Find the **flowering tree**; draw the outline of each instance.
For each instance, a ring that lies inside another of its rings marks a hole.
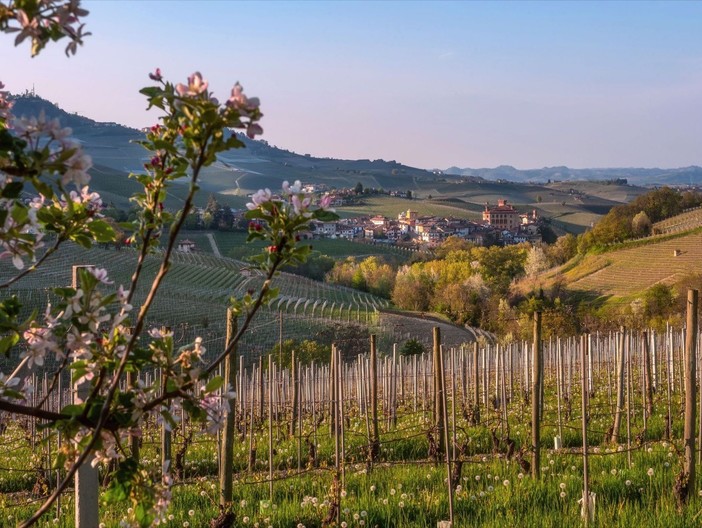
[[[161,521],[170,500],[168,467],[162,468],[163,475],[151,475],[126,444],[151,414],[171,427],[182,409],[192,420],[204,422],[210,432],[218,429],[227,410],[233,387],[223,387],[223,379],[211,375],[237,344],[260,306],[270,301],[277,293],[271,282],[282,265],[304,261],[310,248],[296,244],[312,219],[334,218],[325,200],[314,206],[311,197],[302,193],[300,184],[285,185],[278,196],[267,189],[257,192],[248,205],[249,239],[268,240],[268,249],[254,260],[266,277],[261,290],[231,301],[234,314],[241,318],[237,334],[213,361],[205,363],[200,338],[185,349],[175,350],[172,332],[146,327],[145,318],[170,267],[170,258],[179,232],[191,208],[203,168],[213,163],[220,152],[245,146],[233,131],[242,130],[251,138],[261,134],[259,99],[247,97],[237,82],[224,104],[214,98],[201,74],[196,72],[184,83],[172,84],[157,70],[149,76],[154,84],[141,90],[150,106],[161,110],[160,122],[150,128],[141,144],[152,154],[142,173],[130,175],[144,186],[133,198],[140,210],[130,240],[138,255],[130,285],[114,289],[105,269],[80,269],[76,286],[54,289],[59,300],[38,318],[20,321],[20,303],[6,288],[33,271],[64,243],[71,241],[86,247],[115,238],[111,226],[100,218],[100,197],[88,188],[91,159],[71,137],[71,131],[44,117],[15,119],[9,94],[0,90],[0,243],[3,257],[11,258],[18,274],[0,286],[5,292],[0,301],[1,353],[20,347],[22,361],[30,368],[52,358],[58,362],[49,391],[55,391],[59,374],[67,370],[82,389],[83,398],[53,413],[31,404],[28,380],[0,372],[0,410],[41,419],[63,440],[53,463],[65,469],[65,477],[44,504],[22,526],[32,525],[47,511],[86,460],[96,465],[110,461],[108,500],[132,502],[128,522],[143,527]],[[67,54],[73,54],[85,35],[80,19],[88,13],[74,0],[62,4],[54,0],[21,0],[0,5],[0,31],[17,32],[16,45],[30,37],[34,56],[50,41],[68,38]],[[133,294],[142,280],[144,262],[160,243],[166,237],[160,268],[141,307],[132,307]],[[189,181],[189,191],[181,211],[173,214],[162,206],[169,186],[177,180]],[[119,386],[126,373],[159,368],[163,377],[150,387],[139,382],[124,389]],[[31,190],[35,196],[28,204],[19,199],[21,192]]]

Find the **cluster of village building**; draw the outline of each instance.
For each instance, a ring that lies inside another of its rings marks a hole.
[[[312,236],[319,237],[354,239],[364,239],[387,244],[435,247],[450,236],[456,236],[479,245],[489,243],[514,244],[526,242],[537,243],[542,241],[536,211],[529,213],[521,213],[505,200],[499,200],[496,205],[485,204],[482,223],[461,218],[420,215],[418,211],[409,209],[400,213],[397,218],[390,218],[380,215],[342,219],[332,222],[314,222]]]

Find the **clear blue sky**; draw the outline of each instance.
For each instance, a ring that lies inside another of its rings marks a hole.
[[[147,73],[158,66],[169,79],[180,82],[195,70],[201,71],[216,93],[224,98],[235,81],[241,81],[249,95],[262,98],[264,138],[276,146],[319,156],[394,160],[422,168],[481,167],[508,164],[523,168],[563,165],[574,167],[676,167],[702,163],[702,2],[392,2],[329,2],[127,1],[85,1],[91,13],[85,22],[92,35],[74,58],[66,59],[61,45],[48,49],[40,57],[30,60],[28,45],[12,49],[12,36],[0,35],[0,79],[15,93],[34,86],[38,94],[93,119],[118,122],[137,127],[153,124],[157,116],[145,113],[145,104],[137,90],[148,83]]]

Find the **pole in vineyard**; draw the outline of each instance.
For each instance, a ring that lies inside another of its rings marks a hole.
[[[647,332],[644,332],[642,336],[643,346],[645,381],[646,414],[648,417],[652,417],[654,412],[653,403],[653,399],[654,381],[652,373],[652,369],[649,342],[650,343],[649,337]]]
[[[690,289],[687,295],[687,317],[685,347],[685,411],[684,434],[684,467],[676,482],[675,487],[679,504],[685,504],[695,488],[695,432],[696,408],[696,372],[698,324],[697,320],[698,306],[698,291]]]
[[[625,359],[626,335],[626,330],[622,327],[618,336],[617,343],[617,356],[618,360],[617,367],[617,391],[615,417],[610,438],[610,443],[618,443],[619,439],[619,433],[621,425],[622,412],[624,407],[624,387]]]
[[[93,528],[98,525],[98,500],[99,488],[98,469],[91,466],[93,457],[89,456],[78,469],[75,475],[75,528]],[[83,402],[89,395],[89,383],[85,382],[74,385],[74,400],[76,404]],[[78,269],[92,269],[93,265],[73,265],[72,270],[72,288],[78,289]],[[37,387],[36,382],[33,386]]]
[[[540,478],[540,400],[539,396],[540,392],[542,370],[541,366],[543,350],[541,337],[542,327],[542,314],[539,310],[534,313],[533,357],[533,366],[532,405],[532,475],[536,479]]]
[[[369,451],[369,459],[371,463],[375,461],[379,451],[378,411],[377,408],[377,366],[376,335],[370,335],[370,388],[372,432],[371,444]]]
[[[232,503],[233,493],[233,471],[235,428],[236,411],[232,404],[226,414],[224,425],[222,447],[219,481],[220,485],[220,492],[219,503],[222,508],[226,508]],[[225,363],[224,382],[225,390],[230,390],[234,387],[236,376],[236,347],[234,347],[227,356]],[[225,348],[229,347],[232,340],[237,331],[237,321],[232,309],[228,307],[226,315],[226,331]]]
[[[587,526],[594,514],[591,510],[594,506],[590,501],[590,497],[588,477],[588,452],[587,429],[587,423],[588,389],[586,375],[586,364],[587,354],[586,345],[581,348],[581,372],[582,376],[581,383],[582,426],[583,465],[583,486],[582,511],[585,525]],[[589,344],[591,342],[585,341]]]
[[[291,387],[292,391],[291,406],[291,418],[289,430],[290,437],[295,437],[298,407],[299,391],[298,385],[299,385],[298,377],[299,377],[298,367],[296,363],[296,354],[293,349],[291,359]]]
[[[480,425],[480,387],[479,364],[479,345],[477,341],[473,345],[473,370],[474,384],[473,388],[474,392],[473,401],[473,414],[472,414],[474,425]]]
[[[436,435],[437,453],[437,462],[446,451],[446,441],[444,435],[445,424],[443,410],[445,396],[443,392],[441,383],[443,375],[442,371],[443,367],[442,363],[440,327],[434,327],[433,329],[434,391],[434,430]]]

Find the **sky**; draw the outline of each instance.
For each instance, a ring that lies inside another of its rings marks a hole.
[[[238,80],[249,95],[262,99],[264,139],[278,147],[322,157],[393,160],[420,168],[515,166],[521,169],[566,165],[570,167],[677,167],[702,164],[702,2],[608,2],[339,1],[281,2],[84,0],[90,15],[84,20],[91,35],[73,58],[66,58],[62,43],[48,47],[38,58],[30,58],[28,42],[14,49],[11,35],[0,35],[0,78],[14,94],[29,89],[64,108],[99,121],[113,121],[137,128],[154,124],[158,115],[146,112],[145,99],[137,91],[150,83],[147,74],[158,66],[167,79],[182,83],[193,71],[200,71],[222,101]]]

